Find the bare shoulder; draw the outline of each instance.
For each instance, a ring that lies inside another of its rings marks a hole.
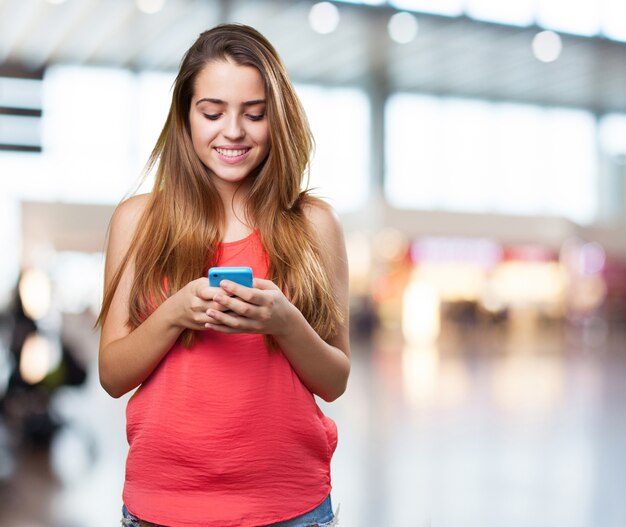
[[[112,216],[108,239],[107,250],[107,260],[109,267],[115,269],[130,247],[133,238],[139,222],[149,200],[149,194],[142,194],[130,198],[124,201],[117,206]]]
[[[343,233],[339,217],[335,210],[329,204],[322,200],[317,198],[308,197],[303,204],[302,209],[306,217],[316,233],[324,240],[328,242],[339,241],[343,241]]]
[[[149,200],[150,194],[142,194],[126,199],[117,206],[113,215],[112,222],[113,225],[118,225],[125,228],[135,227],[139,219],[143,213]]]

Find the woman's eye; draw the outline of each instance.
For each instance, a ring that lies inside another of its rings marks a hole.
[[[248,118],[252,121],[258,121],[262,120],[265,116],[265,114],[260,114],[256,115],[252,114],[248,114]]]
[[[220,115],[221,114],[203,114],[205,118],[206,118],[213,121],[218,119]]]

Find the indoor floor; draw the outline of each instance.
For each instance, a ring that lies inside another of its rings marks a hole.
[[[523,317],[511,324],[496,326],[446,324],[436,344],[406,346],[398,330],[379,331],[371,338],[353,337],[353,365],[348,392],[333,404],[319,403],[338,424],[340,439],[333,463],[333,503],[340,506],[341,527],[623,527],[626,523],[626,372],[626,329],[612,327],[597,318],[576,329]],[[125,399],[113,400],[100,389],[93,360],[84,386],[57,390],[52,405],[65,424],[55,435],[49,450],[23,445],[13,445],[7,428],[0,429],[0,524],[4,527],[110,527],[118,525],[125,452],[124,423]],[[89,347],[95,355],[96,336],[90,336]]]

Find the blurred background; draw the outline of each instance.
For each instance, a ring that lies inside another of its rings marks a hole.
[[[201,31],[228,20],[254,25],[271,40],[283,58],[307,110],[317,145],[309,183],[338,210],[345,228],[351,271],[351,325],[353,368],[348,391],[336,403],[319,405],[339,423],[340,441],[333,461],[334,503],[340,503],[342,527],[496,527],[623,527],[626,523],[626,253],[626,1],[617,0],[422,0],[326,2],[265,0],[0,0],[0,515],[0,525],[10,527],[102,527],[118,524],[126,449],[123,399],[113,401],[99,386],[96,366],[98,338],[93,326],[101,299],[105,234],[114,206],[137,189],[138,179],[166,116],[172,84],[181,56]]]

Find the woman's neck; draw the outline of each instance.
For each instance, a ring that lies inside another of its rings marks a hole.
[[[222,238],[222,242],[230,242],[239,240],[244,238],[253,232],[254,227],[246,223],[243,213],[237,215],[231,210],[227,210],[225,215],[224,230]]]
[[[245,181],[238,185],[221,185],[217,187],[224,206],[224,223],[223,242],[227,242],[236,241],[249,235],[254,229],[246,215],[246,198],[248,190],[248,186]]]

